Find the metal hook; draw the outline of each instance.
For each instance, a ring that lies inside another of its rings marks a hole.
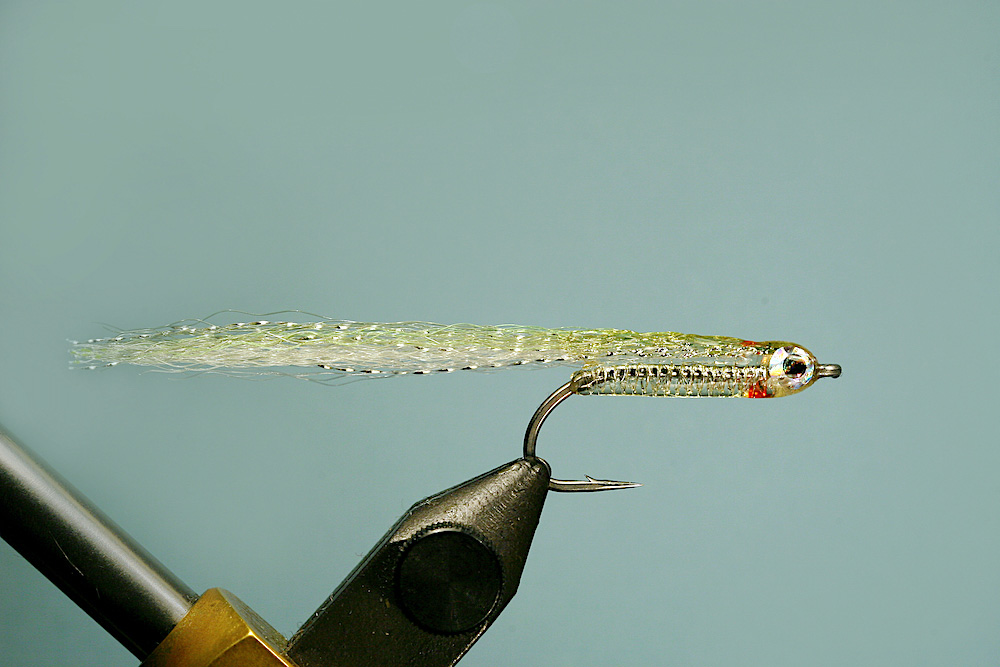
[[[816,366],[816,377],[827,377],[836,378],[840,376],[842,371],[841,366],[836,364],[822,364]]]
[[[538,458],[535,453],[537,437],[542,424],[553,409],[571,395],[575,393],[571,387],[572,382],[567,382],[550,395],[538,408],[529,422],[524,439],[524,458]],[[586,476],[586,480],[566,480],[550,479],[548,488],[553,491],[566,492],[589,492],[630,488],[642,486],[638,483],[609,480],[601,480]]]

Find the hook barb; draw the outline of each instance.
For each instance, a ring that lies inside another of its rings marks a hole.
[[[550,395],[539,407],[532,417],[526,431],[524,443],[524,458],[538,458],[535,453],[537,437],[542,424],[554,408],[575,392],[571,388],[571,382],[567,382]],[[602,480],[586,476],[586,480],[568,480],[550,479],[549,490],[561,492],[592,492],[639,487],[639,483],[610,480]]]
[[[599,480],[586,475],[586,481],[582,480],[564,480],[550,479],[549,490],[563,492],[591,492],[640,487],[642,483],[611,480]]]

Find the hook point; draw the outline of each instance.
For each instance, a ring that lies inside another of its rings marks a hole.
[[[562,492],[593,492],[632,488],[641,487],[642,483],[612,480],[607,480],[595,479],[587,474],[586,481],[580,480],[565,480],[551,479],[549,483],[549,489],[553,491]]]

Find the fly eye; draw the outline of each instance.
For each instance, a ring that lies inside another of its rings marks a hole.
[[[815,360],[810,353],[803,348],[792,345],[786,345],[776,349],[772,355],[768,366],[769,386],[773,395],[786,395],[800,390],[812,382],[815,376]]]
[[[787,357],[783,363],[782,368],[786,376],[793,378],[800,378],[806,372],[808,367],[805,361],[798,357]]]

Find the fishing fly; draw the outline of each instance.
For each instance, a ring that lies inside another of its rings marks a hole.
[[[529,366],[578,366],[570,381],[575,394],[590,395],[779,397],[799,392],[820,378],[840,375],[836,365],[821,365],[805,347],[784,341],[760,342],[730,337],[693,335],[671,332],[642,333],[619,329],[557,329],[512,325],[437,324],[424,322],[371,323],[317,318],[300,322],[259,320],[222,325],[213,324],[208,320],[187,320],[159,328],[122,331],[113,336],[73,344],[72,352],[77,366],[93,369],[125,363],[178,372],[216,372],[246,376],[289,375],[330,383],[362,377],[418,375]]]
[[[772,398],[796,394],[823,377],[838,377],[842,371],[837,364],[821,364],[804,346],[784,341],[756,341],[732,337],[660,332],[643,333],[620,329],[570,329],[507,325],[439,324],[424,322],[372,323],[311,317],[311,321],[257,320],[224,324],[210,322],[218,313],[205,319],[187,320],[162,327],[118,332],[112,336],[72,344],[76,366],[93,369],[126,363],[175,372],[217,372],[240,376],[288,375],[326,383],[336,383],[360,378],[431,374],[516,367],[575,366],[571,378],[539,407],[525,434],[524,456],[534,456],[538,428],[553,408],[571,395],[603,395]],[[554,491],[593,491],[632,485],[588,478],[586,482],[552,480]]]

